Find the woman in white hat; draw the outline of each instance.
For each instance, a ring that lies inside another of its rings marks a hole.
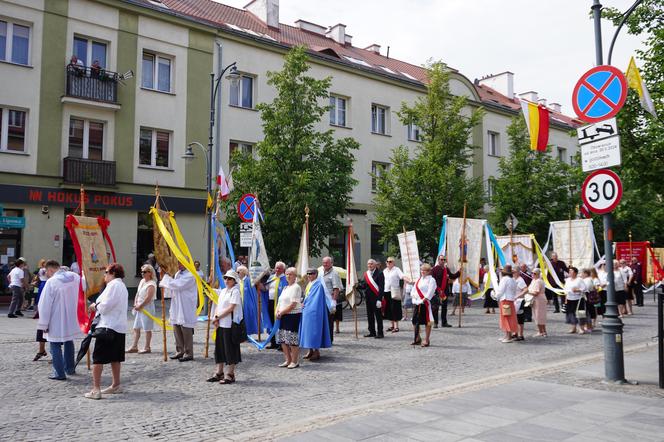
[[[216,373],[206,381],[210,382],[218,382],[222,384],[230,384],[235,382],[235,365],[241,361],[240,347],[240,343],[233,342],[231,328],[232,322],[240,323],[243,318],[242,302],[239,287],[239,276],[234,270],[228,270],[223,277],[226,287],[222,289],[217,289],[218,301],[214,315],[213,322],[216,329],[215,346],[215,362],[217,365]]]

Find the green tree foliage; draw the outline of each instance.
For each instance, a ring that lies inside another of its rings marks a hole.
[[[482,110],[476,109],[469,112],[466,98],[451,95],[449,85],[449,71],[443,63],[437,62],[428,65],[428,78],[427,93],[411,106],[403,102],[398,116],[404,124],[414,123],[420,128],[421,142],[413,153],[403,146],[393,149],[390,169],[377,179],[377,188],[375,200],[377,214],[376,221],[381,227],[381,232],[387,241],[392,240],[405,228],[417,230],[420,254],[426,258],[434,257],[437,252],[439,234],[443,215],[463,216],[464,201],[467,201],[467,216],[472,217],[480,213],[485,200],[481,178],[468,178],[466,171],[472,164],[473,150],[479,147],[469,144],[473,128],[481,122]]]
[[[258,105],[262,120],[264,139],[256,145],[257,157],[239,154],[233,158],[239,165],[233,173],[235,188],[225,207],[227,218],[236,236],[239,221],[235,207],[241,195],[248,192],[257,194],[264,213],[263,233],[267,250],[272,263],[278,259],[293,264],[296,259],[306,204],[310,208],[309,236],[310,254],[317,257],[328,235],[341,232],[342,225],[339,220],[349,205],[352,190],[357,183],[352,177],[355,151],[360,145],[352,138],[334,139],[331,129],[320,133],[315,127],[330,107],[321,103],[327,103],[331,78],[317,79],[306,75],[310,67],[304,47],[295,47],[287,54],[281,71],[268,73],[268,84],[276,88],[277,96],[272,103],[263,103]]]
[[[615,240],[626,241],[631,229],[634,240],[650,240],[661,246],[664,242],[664,181],[662,177],[664,159],[664,0],[645,0],[628,19],[625,25],[628,33],[644,37],[645,50],[637,52],[637,64],[657,110],[658,120],[641,108],[637,92],[630,89],[626,104],[618,115],[618,124],[621,141],[622,166],[617,171],[623,182],[624,192],[622,201],[615,212]],[[605,17],[618,24],[622,18],[622,12],[611,8],[603,11]],[[624,71],[627,67],[627,60],[619,60],[626,65],[618,67]],[[620,44],[619,36],[616,45]]]
[[[583,178],[579,167],[573,167],[552,157],[548,147],[547,152],[532,151],[526,126],[523,116],[516,116],[507,130],[510,143],[510,155],[500,158],[499,165],[500,178],[495,181],[495,193],[490,203],[493,208],[489,221],[496,231],[507,233],[505,223],[511,212],[519,221],[516,231],[535,234],[540,243],[546,239],[550,221],[574,218],[576,207],[580,202],[580,186]]]

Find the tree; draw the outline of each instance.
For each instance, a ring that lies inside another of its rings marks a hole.
[[[627,241],[630,229],[635,240],[650,240],[660,245],[664,242],[664,225],[661,221],[664,217],[664,186],[662,178],[662,164],[664,164],[664,113],[664,0],[645,0],[628,19],[626,25],[628,33],[644,36],[645,50],[637,52],[637,64],[657,110],[658,119],[645,112],[641,106],[636,92],[630,89],[626,103],[618,115],[618,125],[621,138],[621,153],[622,165],[617,170],[623,183],[624,193],[620,204],[614,213],[615,217],[614,230],[616,240]],[[622,20],[622,13],[613,8],[608,8],[603,11],[605,17],[617,24]]]
[[[427,93],[411,106],[404,102],[398,115],[403,124],[415,124],[420,130],[421,142],[415,152],[409,152],[408,148],[400,146],[393,150],[390,168],[380,176],[374,176],[377,183],[375,202],[378,222],[383,238],[393,238],[405,228],[417,230],[420,253],[426,258],[436,257],[438,249],[438,240],[443,215],[463,216],[464,200],[467,204],[467,216],[471,217],[481,212],[484,202],[484,196],[481,178],[469,178],[466,173],[472,162],[473,150],[479,148],[469,143],[474,127],[480,123],[483,113],[479,108],[468,112],[466,98],[452,95],[449,86],[449,70],[442,62],[434,62],[428,66],[428,76]]]
[[[225,208],[227,217],[237,236],[238,216],[234,208],[241,195],[248,192],[256,193],[264,214],[263,234],[270,259],[294,262],[297,254],[305,206],[310,208],[309,238],[310,254],[317,257],[328,235],[340,232],[342,226],[339,220],[350,203],[351,191],[358,182],[352,178],[354,158],[353,152],[360,146],[353,138],[334,139],[331,129],[320,133],[315,127],[329,108],[321,103],[329,101],[330,78],[316,79],[305,74],[310,69],[304,47],[295,47],[287,54],[281,71],[268,73],[268,84],[276,88],[277,96],[272,103],[261,103],[257,107],[261,114],[264,139],[256,145],[256,156],[238,153],[232,159],[238,163],[233,175],[235,187]]]
[[[493,208],[490,218],[491,225],[499,232],[506,231],[504,224],[510,214],[514,214],[518,221],[518,231],[535,234],[539,241],[545,240],[548,233],[550,221],[566,219],[570,216],[575,217],[575,207],[580,204],[580,186],[583,178],[579,167],[573,167],[552,157],[549,148],[544,153],[530,150],[529,136],[523,116],[516,116],[512,121],[507,131],[510,144],[510,155],[500,158],[499,165],[500,178],[496,179],[494,194],[490,203]]]

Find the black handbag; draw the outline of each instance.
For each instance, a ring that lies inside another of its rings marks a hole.
[[[96,327],[92,334],[93,339],[94,337],[98,341],[109,342],[113,340],[115,332],[112,329],[104,327]]]
[[[231,339],[233,344],[238,345],[248,340],[248,338],[245,321],[242,319],[239,324],[234,321],[232,311],[231,314]]]

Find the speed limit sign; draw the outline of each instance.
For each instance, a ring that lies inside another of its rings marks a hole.
[[[586,177],[582,189],[582,198],[586,206],[593,212],[597,214],[603,214],[608,213],[615,209],[621,199],[623,191],[621,181],[617,174],[610,170],[606,169],[601,169],[595,171]]]

